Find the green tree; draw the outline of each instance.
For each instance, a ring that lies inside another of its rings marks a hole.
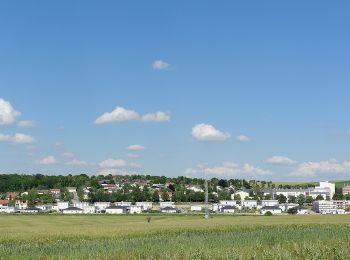
[[[305,202],[309,204],[313,203],[314,200],[312,196],[306,196]]]
[[[324,200],[324,197],[322,195],[318,195],[316,198],[316,200]]]
[[[286,195],[285,197],[283,194],[281,194],[277,196],[277,199],[280,204],[286,203],[287,201]]]
[[[238,202],[239,203],[241,203],[241,199],[242,201],[240,194],[235,194],[234,196],[234,200]]]
[[[154,202],[158,203],[159,201],[159,195],[158,191],[154,191],[152,197],[152,202]]]
[[[170,198],[168,192],[163,192],[161,198],[162,196],[162,200],[165,202],[170,201]]]
[[[294,196],[289,196],[288,201],[288,203],[296,203],[296,197]]]
[[[287,210],[287,213],[293,215],[297,214],[298,210],[295,208],[291,208]]]
[[[297,199],[297,203],[300,205],[303,205],[305,203],[305,199],[306,200],[304,195],[303,194],[299,194],[301,195],[298,195]]]

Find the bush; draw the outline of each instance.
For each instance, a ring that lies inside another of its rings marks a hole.
[[[299,211],[295,208],[291,208],[287,210],[287,213],[293,215],[297,214],[298,212]]]
[[[263,215],[268,216],[272,216],[273,214],[269,211],[268,211]]]

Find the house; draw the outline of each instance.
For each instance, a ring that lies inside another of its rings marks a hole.
[[[204,192],[204,190],[202,188],[194,186],[191,186],[186,189],[189,190],[190,190],[194,192]]]
[[[16,200],[15,203],[15,208],[19,210],[23,210],[27,208],[28,208],[28,201],[18,200]]]
[[[160,207],[159,205],[160,208],[173,207],[174,209],[175,205],[175,202],[160,202]]]
[[[219,203],[221,205],[225,205],[236,206],[237,204],[235,200],[220,200]]]
[[[62,212],[64,214],[83,214],[83,209],[82,209],[75,207],[68,207],[70,208],[63,209]]]
[[[342,193],[343,195],[347,195],[350,194],[350,185],[345,185],[347,186],[343,186],[342,189]]]
[[[153,204],[152,202],[136,202],[136,206],[139,206],[143,209],[141,210],[144,211],[152,210]]]
[[[159,200],[162,201],[163,201],[163,197],[165,193],[167,193],[168,196],[171,201],[173,194],[173,192],[162,192],[161,191],[157,194],[159,194]]]
[[[248,199],[249,197],[249,193],[245,191],[241,190],[236,191],[234,194],[231,195],[231,199],[234,199],[235,196],[239,195],[241,199],[241,201],[245,201],[247,197]]]
[[[111,206],[106,208],[105,210],[106,214],[125,214],[127,210],[126,207],[122,206],[111,205]]]
[[[223,206],[220,210],[221,213],[234,213],[237,208],[234,206],[226,205],[228,206]]]
[[[50,191],[53,195],[58,196],[61,194],[61,190],[59,189],[50,189]]]
[[[278,206],[279,204],[278,200],[262,200],[261,202],[261,206],[263,207],[272,206]]]
[[[30,207],[25,209],[21,212],[28,213],[32,213],[30,214],[34,213],[38,213],[42,210],[37,207]]]
[[[201,212],[202,210],[202,205],[191,205],[190,210],[196,212]]]
[[[337,214],[337,205],[332,201],[328,201],[321,200],[317,201],[314,201],[313,204],[313,209],[316,213],[327,214]]]
[[[243,208],[252,209],[257,208],[258,205],[257,200],[245,200],[241,202],[241,204]]]
[[[48,212],[52,211],[52,205],[37,205],[36,208],[40,209],[40,211],[44,212]]]
[[[261,214],[263,214],[263,215],[267,213],[267,212],[271,212],[273,214],[281,214],[282,212],[281,208],[280,208],[277,206],[265,206],[261,208]]]
[[[174,207],[166,206],[168,207],[160,208],[161,213],[177,213],[177,211],[175,207]]]
[[[142,207],[140,206],[135,205],[131,205],[129,210],[130,214],[141,214],[142,212]]]
[[[57,205],[58,211],[61,211],[65,209],[69,208],[69,202],[57,202]]]
[[[283,212],[287,212],[288,210],[288,209],[297,207],[298,205],[299,204],[291,203],[283,203],[285,204],[280,204],[279,206]]]
[[[49,190],[38,190],[36,191],[37,195],[44,195],[49,193]]]
[[[0,200],[0,212],[6,212],[8,210],[10,201],[8,200]]]
[[[7,192],[5,198],[7,200],[11,200],[16,199],[16,198],[18,195],[18,193],[16,192]]]
[[[128,207],[129,207],[133,204],[130,202],[115,202],[115,205],[117,206]]]
[[[307,208],[304,207],[300,205],[297,206],[292,208],[297,210],[297,214],[299,215],[303,215],[308,214],[308,212]]]
[[[95,213],[95,206],[92,206],[88,203],[90,202],[75,202],[74,204],[73,202],[73,207],[74,207],[82,209],[84,214],[90,214]]]
[[[106,208],[110,207],[111,203],[109,202],[96,202],[95,201],[94,206],[97,212],[105,211]]]
[[[77,192],[77,188],[75,187],[67,187],[68,192],[72,193],[76,193]]]

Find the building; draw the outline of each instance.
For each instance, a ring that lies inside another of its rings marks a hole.
[[[153,206],[153,203],[151,202],[136,202],[136,206],[140,206],[142,209],[142,211],[147,211],[152,210]]]
[[[309,195],[313,197],[314,199],[319,195],[323,196],[325,200],[330,200],[332,199],[334,194],[335,194],[335,184],[327,181],[323,181],[319,183],[319,186],[315,187],[310,193]]]
[[[57,207],[58,211],[62,211],[63,209],[67,209],[69,206],[69,202],[57,202]]]
[[[261,202],[261,206],[264,207],[269,207],[278,206],[279,204],[278,200],[262,200]]]
[[[257,208],[258,205],[257,200],[245,200],[241,202],[242,208],[251,209]]]
[[[191,205],[190,210],[191,211],[197,212],[201,212],[202,210],[202,205]]]
[[[342,187],[342,194],[345,195],[346,195],[350,194],[350,185],[345,185],[347,186]]]
[[[337,205],[332,201],[328,201],[320,200],[318,201],[314,201],[313,204],[313,209],[316,213],[327,214],[336,214],[337,212]]]
[[[72,193],[76,193],[77,192],[77,188],[75,187],[67,187],[68,192]]]
[[[233,194],[231,195],[231,199],[235,199],[234,198],[235,195],[239,195],[241,199],[241,201],[245,201],[248,197],[249,199],[249,193],[245,191],[239,190],[237,191]]]
[[[142,213],[142,209],[141,206],[133,205],[131,205],[129,210],[130,214],[140,214]]]
[[[95,202],[94,205],[96,211],[98,212],[105,211],[106,208],[110,207],[111,203],[109,202]]]
[[[37,207],[30,207],[25,209],[21,212],[26,213],[33,214],[38,213],[42,210],[41,209]]]
[[[64,214],[81,214],[85,213],[82,211],[84,210],[76,207],[68,207],[70,208],[63,209],[62,212]]]
[[[177,213],[177,211],[175,207],[174,207],[166,206],[168,207],[160,208],[161,213]]]
[[[0,200],[0,212],[7,212],[7,209],[8,211],[10,201],[8,200]]]
[[[265,206],[261,208],[261,214],[263,214],[263,215],[267,213],[267,212],[271,212],[273,214],[281,214],[282,212],[281,208],[280,208],[277,206]]]
[[[234,213],[237,208],[234,206],[229,205],[221,207],[220,212],[223,213],[227,213],[225,214],[230,213]]]
[[[52,205],[37,205],[36,208],[40,209],[41,212],[49,212],[53,210],[53,209]]]
[[[160,202],[160,207],[159,205],[160,208],[171,207],[175,207],[175,202]]]
[[[292,207],[297,210],[297,214],[299,215],[303,215],[308,214],[308,212],[307,208],[306,208],[303,206],[299,205],[295,207]]]
[[[133,204],[130,202],[115,202],[116,207],[117,206],[129,207]]]
[[[28,208],[28,201],[18,200],[16,200],[15,203],[15,208],[18,210],[23,210]]]
[[[110,205],[112,206],[108,207],[105,210],[107,215],[108,214],[125,214],[127,210],[126,207],[122,206]]]
[[[219,203],[221,205],[225,205],[236,206],[237,204],[235,200],[220,200]]]
[[[298,204],[292,203],[283,203],[285,204],[280,204],[279,207],[283,212],[287,212],[288,210],[289,209],[294,208],[298,206]]]

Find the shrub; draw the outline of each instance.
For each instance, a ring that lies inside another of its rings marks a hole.
[[[268,216],[272,216],[273,214],[269,211],[268,211],[263,215]]]

